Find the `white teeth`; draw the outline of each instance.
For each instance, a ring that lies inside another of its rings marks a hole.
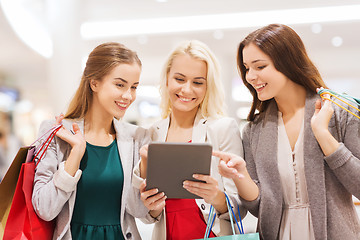
[[[181,101],[188,102],[192,100],[192,98],[189,98],[179,97]]]
[[[265,87],[266,84],[265,83],[260,85],[254,86],[255,89],[259,89],[263,87]]]
[[[119,103],[117,102],[116,104],[121,107],[122,107],[126,108],[127,106],[127,104],[125,103]]]

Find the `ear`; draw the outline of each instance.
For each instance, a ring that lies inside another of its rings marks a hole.
[[[91,79],[90,81],[90,85],[91,89],[93,92],[97,92],[98,87],[99,85],[99,81],[94,79]]]

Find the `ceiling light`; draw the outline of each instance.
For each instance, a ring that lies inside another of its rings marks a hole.
[[[341,21],[360,20],[360,5],[348,5],[341,6],[314,8],[291,9],[283,10],[277,10],[250,12],[246,12],[226,14],[207,15],[180,17],[158,18],[125,20],[117,21],[91,22],[86,22],[81,25],[81,36],[85,39],[103,38],[107,37],[124,36],[147,34],[172,33],[205,30],[228,29],[232,29],[263,26],[271,23],[294,24],[316,23]]]
[[[16,0],[0,0],[0,3],[6,18],[18,37],[27,45],[35,51],[41,55],[46,58],[51,58],[53,51],[52,41],[48,32],[44,28],[40,22],[29,14],[29,13],[22,5],[22,1]]]
[[[343,43],[343,39],[341,37],[337,36],[335,37],[333,37],[331,41],[333,45],[333,46],[338,47],[340,47]]]

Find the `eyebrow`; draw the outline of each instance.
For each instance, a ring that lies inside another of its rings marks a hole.
[[[196,77],[193,79],[201,79],[206,80],[206,78],[202,77]],[[177,73],[173,73],[175,74],[182,75],[180,76],[186,77],[184,74],[176,72]]]
[[[129,82],[122,78],[115,78],[115,80],[119,80],[125,83],[127,83]],[[139,82],[135,82],[133,85],[139,84]]]

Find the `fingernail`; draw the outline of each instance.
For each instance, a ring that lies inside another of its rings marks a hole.
[[[227,164],[228,168],[229,167],[233,166],[233,164],[230,160]]]
[[[197,178],[199,176],[196,174],[191,175],[195,178]]]

